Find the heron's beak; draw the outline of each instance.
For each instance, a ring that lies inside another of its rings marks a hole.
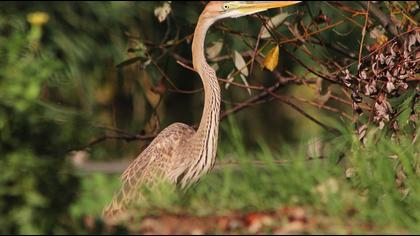
[[[299,3],[300,1],[251,1],[247,2],[239,2],[238,5],[239,3],[237,10],[243,14],[248,15],[268,10],[268,9],[285,7]]]

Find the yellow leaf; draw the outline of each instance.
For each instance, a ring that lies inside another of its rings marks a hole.
[[[263,63],[264,67],[271,71],[273,71],[276,67],[278,63],[279,57],[279,46],[277,45],[273,48],[272,48],[266,56]]]
[[[48,22],[49,18],[49,15],[47,13],[38,11],[36,12],[34,12],[27,15],[27,19],[30,24],[39,26],[44,24]]]

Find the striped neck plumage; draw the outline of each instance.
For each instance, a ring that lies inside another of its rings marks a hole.
[[[191,168],[191,171],[194,171],[192,178],[197,179],[204,173],[210,170],[214,164],[216,154],[218,137],[220,108],[220,89],[215,71],[210,67],[206,61],[204,50],[205,37],[209,28],[214,22],[214,20],[206,18],[200,16],[198,23],[195,30],[192,46],[193,68],[198,72],[203,83],[205,96],[203,113],[199,127],[195,135],[195,144],[199,145],[199,150],[198,157],[194,164],[195,167]]]

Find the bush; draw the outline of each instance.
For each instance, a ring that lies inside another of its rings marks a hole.
[[[60,227],[65,225],[65,219],[70,203],[75,199],[78,188],[78,179],[73,175],[65,161],[65,157],[71,147],[83,141],[78,129],[83,127],[83,119],[67,113],[53,109],[51,105],[41,101],[40,94],[47,81],[62,68],[61,62],[46,50],[41,50],[42,25],[33,23],[29,26],[23,21],[9,21],[0,18],[0,29],[2,33],[0,37],[0,74],[0,169],[0,233],[24,234],[29,233],[55,233]]]

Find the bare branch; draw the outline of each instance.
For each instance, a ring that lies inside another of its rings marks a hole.
[[[395,37],[396,37],[400,34],[399,33],[396,26],[392,23],[391,19],[385,14],[383,12],[379,7],[374,4],[373,3],[370,7],[370,11],[371,11],[373,17],[374,17],[380,22],[383,27]],[[359,1],[359,4],[363,6],[365,9],[365,10],[369,9],[370,1]]]

